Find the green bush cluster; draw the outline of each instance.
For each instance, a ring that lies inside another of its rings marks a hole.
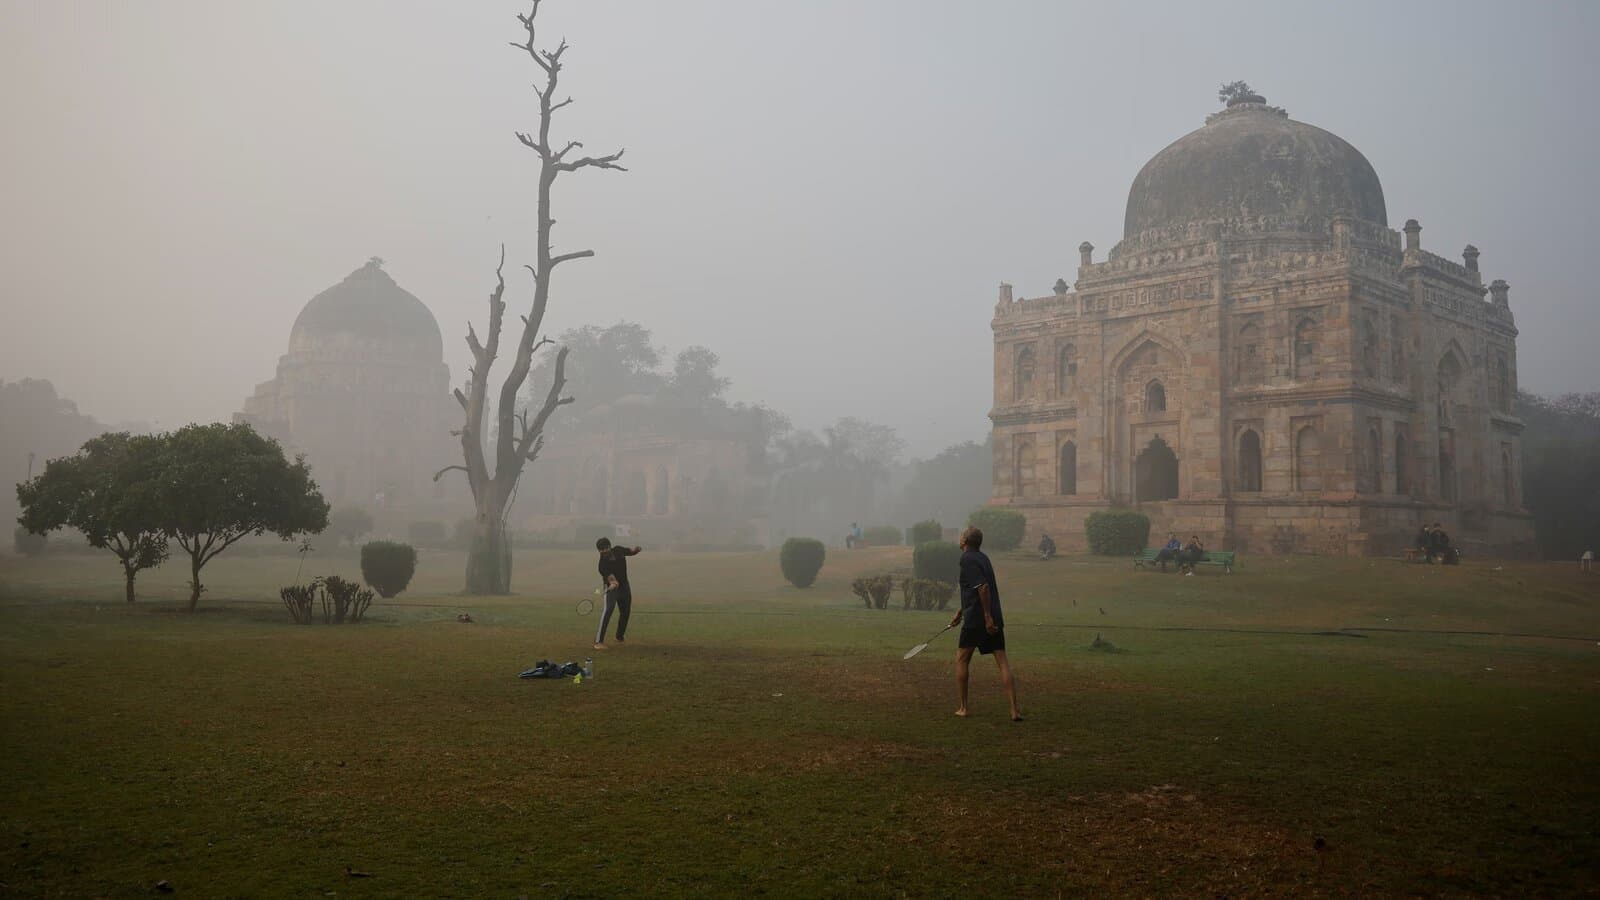
[[[1146,547],[1150,529],[1150,519],[1145,515],[1127,510],[1112,510],[1090,513],[1084,525],[1089,548],[1092,553],[1102,555],[1135,555]]]
[[[1011,510],[988,507],[984,507],[974,511],[969,517],[967,526],[979,528],[983,534],[983,550],[1006,551],[1015,549],[1021,544],[1026,526],[1026,519],[1021,513]]]
[[[943,531],[941,523],[935,520],[929,519],[914,524],[911,528],[911,542],[913,546],[919,546],[924,543],[940,541],[942,539]]]
[[[851,585],[852,592],[860,599],[868,609],[885,609],[893,588],[893,578],[889,574],[879,576],[868,576],[855,579]]]
[[[316,577],[309,585],[294,585],[280,589],[280,597],[296,624],[312,624],[316,620],[315,605],[320,601],[322,624],[359,623],[374,600],[374,591],[356,582],[345,580],[337,576]]]
[[[954,595],[955,585],[948,582],[911,578],[901,580],[900,586],[905,610],[945,610]]]
[[[916,578],[954,584],[958,583],[961,551],[957,545],[946,541],[935,540],[918,543],[913,552],[913,570]]]
[[[863,531],[863,540],[867,546],[899,546],[902,542],[902,531],[896,526],[877,526],[868,528]]]
[[[814,583],[825,561],[826,549],[821,541],[809,538],[790,538],[784,542],[780,550],[780,567],[785,578],[792,584],[799,588],[808,588]]]
[[[375,541],[362,546],[360,559],[363,580],[387,600],[406,589],[415,572],[417,556],[415,548],[407,544],[385,541]]]

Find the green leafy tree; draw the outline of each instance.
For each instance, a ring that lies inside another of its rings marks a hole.
[[[1226,104],[1237,98],[1256,96],[1252,88],[1245,81],[1240,80],[1222,84],[1218,92],[1218,100]]]
[[[305,533],[319,533],[327,527],[329,507],[319,492],[302,457],[290,462],[276,441],[263,437],[247,424],[191,425],[161,437],[164,460],[154,498],[158,526],[190,556],[191,576],[188,610],[193,612],[204,589],[200,579],[203,566],[243,537],[271,532],[286,541]]]
[[[124,570],[126,602],[135,602],[135,582],[138,572],[159,565],[168,555],[168,539],[161,529],[156,501],[163,462],[162,445],[160,438],[110,432],[88,440],[77,455],[49,461],[43,473],[16,488],[22,511],[19,522],[31,531],[42,533],[65,527],[77,528],[94,548],[112,550]]]

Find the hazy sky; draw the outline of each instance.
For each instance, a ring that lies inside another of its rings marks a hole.
[[[1128,185],[1144,161],[1213,112],[1218,83],[1244,78],[1293,117],[1341,134],[1373,162],[1385,190],[1391,225],[1419,218],[1424,248],[1455,259],[1467,241],[1481,247],[1484,276],[1511,282],[1523,387],[1542,392],[1600,389],[1593,274],[1600,182],[1596,167],[1599,3],[1103,3],[893,0],[546,0],[547,35],[571,39],[563,83],[577,100],[554,129],[597,152],[625,145],[631,173],[584,172],[557,185],[558,249],[593,248],[599,256],[562,268],[548,326],[640,321],[671,349],[702,342],[720,353],[736,398],[768,403],[810,428],[849,414],[896,426],[919,454],[985,434],[991,397],[989,320],[1000,280],[1033,297],[1074,272],[1079,241],[1107,250],[1119,239]],[[228,418],[273,370],[302,304],[374,255],[439,317],[454,378],[462,377],[466,320],[482,321],[499,243],[515,263],[531,258],[534,161],[511,134],[532,124],[531,63],[505,44],[518,36],[517,1],[281,0],[277,2],[0,0],[0,202],[0,378],[44,377],[102,421],[141,419],[167,426]],[[532,293],[524,272],[510,279],[513,309]]]

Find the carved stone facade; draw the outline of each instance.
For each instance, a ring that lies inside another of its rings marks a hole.
[[[1199,534],[1208,546],[1257,553],[1393,554],[1409,544],[1421,523],[1441,522],[1468,552],[1527,553],[1533,530],[1521,499],[1521,422],[1515,418],[1516,332],[1504,280],[1484,286],[1474,246],[1457,263],[1422,250],[1416,221],[1390,230],[1376,173],[1354,147],[1247,94],[1150,160],[1130,191],[1125,238],[1098,264],[1084,243],[1076,282],[1038,299],[1019,299],[1003,284],[995,313],[994,502],[1024,512],[1033,535],[1044,529],[1066,548],[1083,548],[1083,520],[1094,510],[1134,506],[1151,516],[1154,533]]]

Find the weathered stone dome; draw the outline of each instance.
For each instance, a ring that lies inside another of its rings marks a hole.
[[[1228,108],[1209,117],[1205,125],[1169,145],[1149,161],[1133,180],[1126,209],[1125,236],[1130,238],[1148,229],[1190,222],[1258,216],[1330,216],[1338,212],[1387,226],[1385,202],[1378,176],[1368,160],[1349,143],[1328,131],[1290,119],[1282,109],[1267,106],[1263,97],[1248,94],[1231,102]]]
[[[433,314],[418,298],[402,288],[381,268],[381,261],[374,258],[339,283],[315,296],[301,311],[292,328],[289,345],[290,353],[357,346],[382,352],[396,361],[417,361],[438,364],[443,358],[441,331]]]

